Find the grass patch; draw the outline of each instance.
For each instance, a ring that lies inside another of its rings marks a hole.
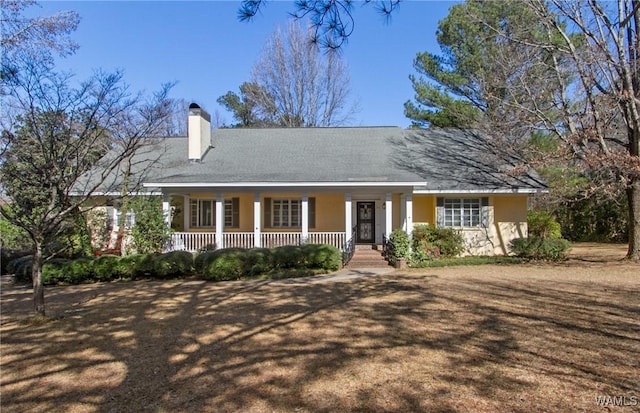
[[[430,268],[437,267],[460,266],[485,265],[492,264],[520,264],[526,262],[527,260],[521,257],[501,256],[471,256],[467,257],[462,257],[442,258],[434,260],[423,261],[419,267],[411,267],[414,268]]]
[[[265,279],[279,280],[283,279],[292,278],[298,278],[318,275],[327,273],[327,271],[320,269],[298,268],[300,269],[293,268],[289,269],[282,269],[274,270],[269,273],[265,275]]]

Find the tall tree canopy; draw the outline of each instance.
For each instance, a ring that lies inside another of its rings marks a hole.
[[[563,57],[552,48],[559,43],[560,37],[554,32],[550,48],[538,48],[539,41],[548,38],[548,28],[537,19],[535,12],[520,2],[486,1],[473,0],[452,7],[447,17],[441,21],[436,35],[442,51],[440,55],[429,53],[418,53],[413,65],[420,76],[410,75],[415,92],[415,101],[405,102],[405,115],[413,121],[414,126],[459,127],[480,127],[496,133],[503,132],[511,135],[526,136],[541,123],[536,110],[553,113],[555,89],[553,79],[558,75],[552,62]],[[568,67],[564,66],[562,76],[567,76]]]
[[[272,127],[277,126],[275,108],[272,103],[273,98],[263,99],[262,98],[266,92],[256,83],[246,82],[239,86],[240,95],[230,91],[217,99],[217,102],[223,106],[232,113],[234,118],[238,122],[232,127]]]
[[[240,86],[240,96],[230,91],[217,100],[234,114],[238,127],[258,126],[303,127],[337,126],[346,124],[356,110],[356,106],[350,104],[350,78],[346,64],[336,53],[323,54],[316,45],[310,42],[309,32],[302,29],[298,23],[290,22],[285,33],[278,29],[266,43],[262,54],[253,67],[250,81]]]

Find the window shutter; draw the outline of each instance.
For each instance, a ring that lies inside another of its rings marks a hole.
[[[232,197],[232,227],[235,228],[239,228],[240,225],[239,222],[240,213],[239,208],[239,199],[238,197],[234,197],[233,199]]]
[[[444,198],[440,197],[437,198],[436,207],[436,226],[439,227],[444,227],[445,225],[445,221],[444,202]]]
[[[489,198],[487,197],[482,197],[481,200],[481,226],[487,228],[489,225]]]
[[[309,197],[308,200],[308,224],[309,228],[315,228],[316,226],[316,198],[314,197]]]
[[[190,217],[190,226],[191,228],[195,228],[199,226],[198,223],[198,201],[195,199],[190,199],[190,211],[189,209]]]
[[[264,198],[264,218],[263,227],[266,228],[270,228],[271,226],[271,217],[272,199],[270,198]]]
[[[212,221],[214,228],[216,225],[216,220],[217,212],[216,214],[217,206],[217,201],[218,200],[214,199],[211,201],[212,205],[212,212],[213,214]],[[223,204],[224,206],[224,201]]]

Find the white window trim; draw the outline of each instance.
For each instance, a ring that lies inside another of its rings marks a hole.
[[[124,229],[128,230],[132,229],[136,221],[135,212],[131,211],[127,211],[124,223]],[[122,214],[121,209],[113,208],[113,224],[112,226],[114,230],[119,230],[119,221]]]
[[[214,228],[215,220],[215,199],[209,198],[191,198],[189,202],[190,228]],[[211,225],[203,225],[201,221],[202,207],[204,202],[211,203],[211,214],[210,218],[211,222]],[[195,205],[195,214],[194,211],[194,203]],[[193,221],[195,216],[195,222]]]
[[[203,228],[210,229],[216,227],[216,217],[215,213],[216,203],[216,198],[190,198],[189,200],[190,228],[198,229]],[[200,210],[202,201],[208,201],[212,203],[212,225],[201,225],[200,220]],[[224,211],[223,215],[224,219],[224,227],[233,227],[233,198],[229,198],[224,200]],[[196,210],[196,224],[194,224],[193,219],[194,213],[193,215],[192,204],[194,201],[197,205]]]
[[[486,206],[483,206],[483,202],[481,197],[444,197],[442,206],[437,208],[439,214],[443,215],[437,219],[439,226],[446,228],[473,229],[481,228],[486,225],[485,219],[485,210]],[[457,218],[454,216],[456,211],[458,214]],[[457,205],[452,205],[454,203]]]
[[[302,228],[302,203],[301,199],[295,198],[275,198],[271,200],[271,228]],[[283,225],[283,220],[282,207],[278,208],[279,210],[279,214],[276,213],[276,203],[283,203],[287,202],[287,208],[288,212],[286,218],[287,225]],[[292,224],[294,216],[293,212],[294,208],[291,205],[297,202],[297,225]],[[280,220],[279,224],[276,224],[276,219]]]

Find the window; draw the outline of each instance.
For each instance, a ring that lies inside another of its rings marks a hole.
[[[126,214],[124,222],[124,228],[127,229],[132,229],[135,224],[135,213],[131,211],[130,211],[126,213]],[[113,226],[114,228],[118,228],[122,213],[120,210],[116,210],[115,217],[115,221],[113,222]]]
[[[301,227],[301,201],[292,199],[274,199],[272,206],[272,227]]]
[[[302,199],[280,199],[264,198],[264,217],[263,224],[265,228],[302,228]],[[317,200],[313,197],[308,197],[308,228],[315,228],[316,213],[315,202]]]
[[[215,226],[216,213],[215,215],[216,199],[190,199],[190,209],[191,227],[196,228],[211,228]],[[224,199],[224,227],[236,228],[239,227],[239,198]]]
[[[190,199],[190,207],[191,227],[200,228],[210,228],[214,226],[215,214],[215,200],[211,199]]]
[[[485,220],[484,207],[488,206],[488,198],[437,198],[437,216],[438,226],[449,227],[478,227],[485,224]]]

